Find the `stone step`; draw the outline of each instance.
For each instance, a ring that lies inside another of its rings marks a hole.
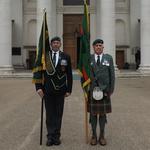
[[[32,78],[32,74],[33,75],[31,70],[17,69],[16,69],[12,72],[10,72],[0,73],[0,78]],[[116,77],[119,78],[132,78],[146,76],[150,76],[150,73],[145,73],[145,74],[138,72],[140,71],[132,70],[117,70],[115,74]],[[74,70],[73,72],[73,76],[74,80],[80,80],[80,76],[77,70]]]

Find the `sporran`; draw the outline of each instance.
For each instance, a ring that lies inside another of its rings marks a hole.
[[[102,92],[98,86],[97,86],[95,87],[94,87],[92,95],[94,100],[97,100],[98,101],[103,99],[103,90]]]

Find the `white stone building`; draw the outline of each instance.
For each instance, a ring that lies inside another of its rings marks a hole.
[[[35,58],[35,53],[41,27],[42,21],[42,14],[43,8],[46,8],[47,12],[48,27],[49,31],[50,38],[57,35],[61,37],[63,45],[62,49],[67,53],[71,55],[72,64],[75,69],[77,64],[78,59],[79,49],[79,38],[80,40],[79,31],[80,27],[83,13],[83,0],[0,0],[0,71],[12,71],[13,68],[18,67],[26,68],[31,69]],[[119,69],[123,69],[125,64],[128,63],[130,69],[135,69],[135,54],[138,49],[142,50],[141,51],[141,64],[139,70],[143,72],[150,72],[150,0],[88,0],[89,5],[90,19],[90,38],[91,44],[95,38],[101,38],[104,40],[105,52],[109,53],[113,56],[115,64]],[[91,54],[92,52],[92,46],[91,48]]]

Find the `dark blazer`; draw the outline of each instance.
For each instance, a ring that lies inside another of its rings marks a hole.
[[[66,54],[63,52],[59,51],[59,57],[58,62],[56,68],[55,66],[56,71],[54,75],[49,75],[47,71],[44,71],[44,85],[37,83],[39,84],[35,84],[36,88],[36,90],[41,89],[43,89],[44,93],[44,94],[49,95],[55,95],[53,94],[59,95],[63,95],[67,92],[71,93],[72,91],[72,84],[73,80],[72,73],[71,61],[70,56]],[[62,65],[63,60],[64,61],[67,63],[64,65]]]

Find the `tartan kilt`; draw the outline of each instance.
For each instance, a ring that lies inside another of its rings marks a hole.
[[[112,111],[111,105],[111,101],[110,97],[104,96],[102,100],[98,101],[93,99],[91,95],[90,98],[88,100],[87,107],[87,111],[92,114],[102,114],[111,113]]]

